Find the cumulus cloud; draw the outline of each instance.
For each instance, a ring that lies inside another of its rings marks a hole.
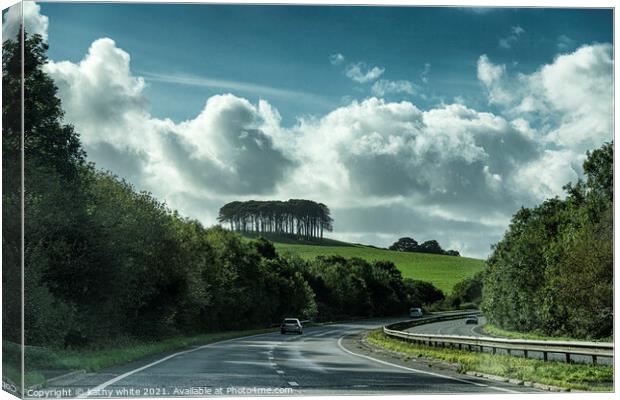
[[[155,118],[149,114],[144,96],[144,80],[131,74],[129,54],[118,48],[113,40],[105,38],[93,42],[86,55],[78,64],[66,61],[49,63],[44,69],[56,82],[68,120],[75,125],[90,156],[97,164],[132,180],[139,188],[149,190],[165,198],[175,193],[186,191],[188,187],[195,188],[194,194],[240,195],[270,193],[295,164],[274,144],[274,139],[262,130],[279,123],[279,115],[266,103],[253,104],[246,100],[230,94],[219,95],[209,98],[200,114],[193,119],[179,123]]]
[[[410,94],[410,95],[414,94],[414,86],[411,81],[403,80],[393,81],[381,79],[375,82],[372,87],[371,90],[374,95],[381,97],[387,94],[396,94],[401,93]]]
[[[48,38],[48,32],[49,18],[40,13],[40,6],[34,2],[30,1],[24,1],[9,8],[3,17],[2,34],[2,40],[3,42],[9,39],[15,39],[18,33],[23,20],[26,33],[30,35],[37,34],[41,35],[45,42]]]
[[[366,64],[362,62],[358,62],[360,63],[351,64],[347,67],[345,71],[345,75],[349,78],[359,83],[365,83],[373,81],[377,79],[385,72],[385,68],[375,66],[369,69]]]
[[[337,66],[337,65],[341,65],[345,60],[345,58],[341,53],[337,53],[329,56],[329,60],[331,64]]]

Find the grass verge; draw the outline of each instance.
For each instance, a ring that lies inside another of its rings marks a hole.
[[[560,362],[546,362],[539,360],[503,355],[496,355],[445,348],[434,348],[415,344],[388,337],[380,330],[370,332],[367,336],[367,340],[370,344],[384,349],[401,353],[414,357],[427,357],[458,364],[458,372],[475,371],[524,381],[528,381],[578,390],[599,391],[613,391],[613,366],[578,364],[568,364]]]
[[[177,337],[151,342],[128,341],[120,345],[75,350],[59,349],[50,349],[42,347],[27,346],[25,355],[26,371],[26,387],[46,383],[42,372],[51,370],[68,372],[76,370],[85,370],[89,372],[95,372],[116,365],[120,365],[158,354],[235,338],[275,331],[272,328],[263,329],[236,331]],[[3,364],[3,375],[13,381],[19,381],[20,374],[18,370]],[[19,345],[9,342],[3,341],[3,355],[19,354]]]
[[[492,324],[487,323],[483,326],[482,330],[489,335],[499,337],[512,338],[516,339],[537,340],[547,340],[566,341],[585,340],[566,336],[547,336],[535,333],[525,333],[513,331],[505,330]],[[608,337],[606,338],[598,339],[592,341],[608,342],[612,342],[614,337]]]

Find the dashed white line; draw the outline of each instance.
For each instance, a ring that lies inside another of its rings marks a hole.
[[[284,371],[280,370],[276,370],[277,373],[280,374],[284,374]]]
[[[466,383],[481,387],[487,387],[496,390],[511,393],[520,393],[517,391],[512,390],[470,381],[436,373],[427,371],[420,370],[403,366],[374,358],[366,355],[355,353],[347,349],[342,345],[342,341],[344,336],[339,338],[337,343],[340,349],[349,354],[376,362],[382,364],[421,374],[429,375],[438,377],[463,383]]]
[[[287,383],[291,386],[294,386],[295,387],[300,385],[296,382],[292,381]]]

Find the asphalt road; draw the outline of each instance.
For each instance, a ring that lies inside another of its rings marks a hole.
[[[424,324],[419,326],[407,329],[407,331],[414,333],[442,334],[449,335],[474,336],[487,336],[480,332],[480,328],[486,323],[486,319],[483,317],[478,317],[479,321],[477,325],[471,324],[465,324],[465,319],[460,319],[437,322],[428,324]]]
[[[54,386],[45,388],[48,397],[54,397],[54,392],[63,397],[78,396],[82,397],[197,396],[289,395],[307,394],[311,395],[348,394],[480,393],[533,392],[532,388],[491,381],[459,374],[448,367],[429,367],[428,362],[403,359],[385,352],[377,352],[360,344],[358,333],[381,326],[394,320],[367,320],[363,321],[306,328],[303,335],[282,335],[277,332],[236,339],[159,356],[96,373],[82,374],[54,382]],[[26,397],[42,397],[44,393],[30,392]]]

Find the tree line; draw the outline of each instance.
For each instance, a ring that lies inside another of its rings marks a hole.
[[[459,252],[455,250],[444,250],[436,240],[429,240],[424,242],[420,245],[415,239],[408,237],[404,237],[399,239],[390,246],[389,250],[405,252],[414,252],[423,253],[438,254],[454,256],[460,256]]]
[[[270,326],[287,316],[326,319],[355,316],[384,316],[404,313],[409,305],[430,303],[440,295],[426,284],[405,279],[393,263],[336,257],[321,257],[309,260],[278,254],[272,243],[264,239],[246,241],[239,234],[219,227],[206,228],[198,221],[183,217],[147,192],[139,192],[130,184],[88,162],[77,132],[63,121],[63,112],[54,82],[41,69],[47,61],[47,46],[39,35],[27,36],[24,45],[25,125],[25,209],[24,278],[25,290],[24,315],[26,345],[79,348],[131,341],[155,340],[176,335]],[[3,340],[21,343],[21,204],[20,179],[21,101],[21,47],[18,41],[8,40],[3,43],[3,228]],[[312,223],[296,213],[295,223],[301,217],[303,229],[295,228],[294,233],[311,234],[319,222]],[[324,230],[331,224],[327,208],[319,206]],[[276,218],[259,221],[260,229],[276,229]],[[311,207],[308,202],[292,201],[302,207]]]
[[[483,285],[482,308],[489,321],[505,329],[527,332],[582,338],[604,338],[613,334],[613,141],[587,154],[583,167],[586,179],[564,185],[567,195],[565,199],[552,198],[533,208],[522,208],[512,218],[511,223],[502,240],[494,246],[483,275]]]
[[[322,238],[325,231],[333,231],[333,220],[330,215],[330,209],[324,204],[302,199],[291,199],[287,201],[257,201],[253,200],[244,202],[236,201],[226,204],[219,210],[218,221],[229,226],[232,231],[247,233],[272,233],[313,239]]]

